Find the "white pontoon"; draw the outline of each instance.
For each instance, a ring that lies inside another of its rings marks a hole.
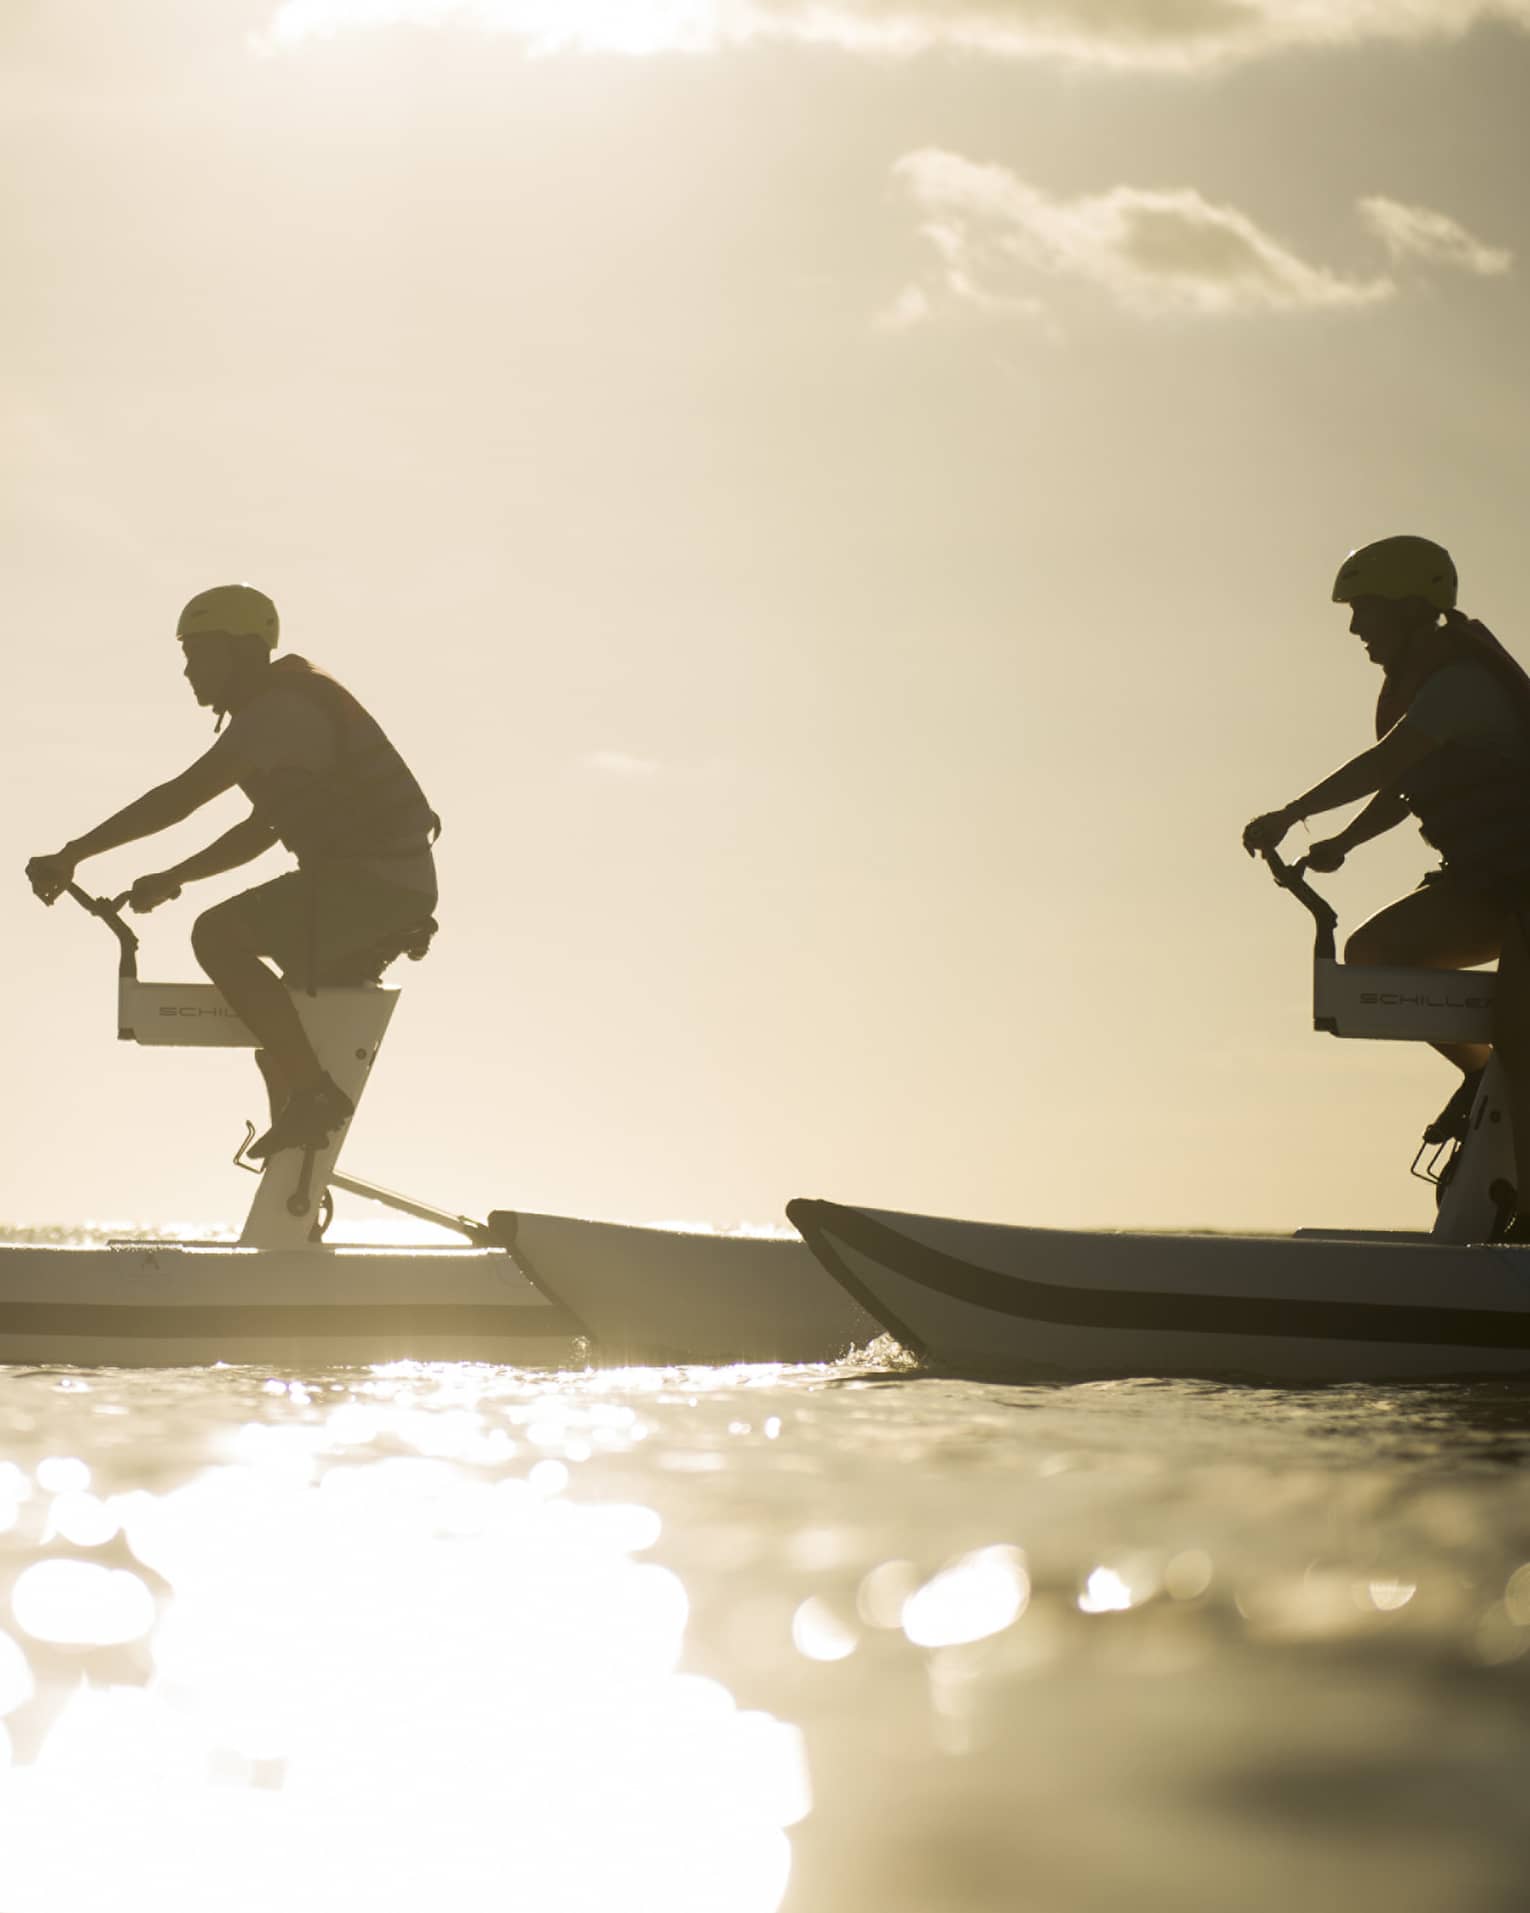
[[[829,1360],[879,1332],[855,1301],[826,1280],[799,1239],[708,1234],[499,1210],[481,1223],[339,1172],[344,1128],[321,1148],[278,1152],[265,1162],[238,1243],[125,1240],[100,1246],[0,1245],[0,1363],[171,1366],[224,1362],[304,1367],[397,1360],[475,1360],[527,1365],[633,1361]],[[137,976],[137,939],[116,906],[69,885],[71,897],[110,928],[119,945],[118,1038],[142,1045],[254,1047],[255,1039],[211,984],[142,982]],[[358,1107],[397,1003],[397,990],[372,986],[294,993],[293,1000],[321,1064]],[[461,1246],[386,1249],[333,1242],[328,1235],[336,1190],[370,1199],[458,1235]]]
[[[909,1350],[944,1370],[1014,1380],[1140,1376],[1229,1378],[1274,1383],[1530,1374],[1530,1253],[1491,1241],[1514,1208],[1512,1133],[1501,1069],[1495,1057],[1484,1073],[1462,1135],[1415,1159],[1415,1170],[1437,1185],[1438,1210],[1431,1233],[1303,1230],[1291,1238],[1087,1232],[1011,1227],[796,1199],[786,1212],[828,1272]],[[1273,874],[1315,917],[1314,1025],[1333,1036],[1376,1040],[1490,1042],[1495,977],[1491,972],[1362,967],[1336,961],[1333,910],[1305,881],[1304,868],[1268,855]]]

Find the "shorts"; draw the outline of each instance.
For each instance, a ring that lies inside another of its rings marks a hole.
[[[435,900],[431,894],[387,882],[371,873],[339,862],[312,869],[297,869],[241,894],[224,907],[245,927],[255,953],[274,959],[285,980],[296,989],[374,982],[384,966],[400,953],[422,951],[435,927],[431,913]]]

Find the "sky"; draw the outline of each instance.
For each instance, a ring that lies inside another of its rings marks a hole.
[[[793,1195],[1057,1227],[1429,1226],[1431,1198],[1407,1166],[1452,1074],[1423,1047],[1341,1043],[1311,1032],[1309,921],[1239,849],[1240,829],[1369,743],[1377,679],[1328,594],[1349,548],[1403,530],[1450,546],[1467,608],[1529,662],[1530,0],[133,0],[14,0],[0,14],[0,362],[9,684],[0,1220],[237,1220],[251,1186],[227,1161],[261,1106],[249,1055],[117,1045],[111,939],[66,900],[44,911],[21,869],[191,762],[211,741],[173,642],[180,603],[211,584],[247,578],[277,599],[285,644],[341,677],[389,729],[442,815],[440,937],[406,987],[343,1166],[450,1208],[772,1224]],[[1347,926],[1417,882],[1430,854],[1406,827],[1326,881]],[[189,978],[195,910],[281,869],[276,855],[143,920],[145,976]],[[85,887],[111,893],[189,853],[239,816],[236,793],[167,837],[81,866]]]

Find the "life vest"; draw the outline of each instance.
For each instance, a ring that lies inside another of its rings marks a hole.
[[[1480,621],[1461,618],[1430,639],[1424,667],[1383,685],[1376,716],[1378,738],[1388,731],[1437,671],[1465,662],[1480,666],[1491,674],[1518,719],[1526,745],[1518,754],[1459,740],[1446,740],[1412,767],[1395,787],[1418,821],[1424,839],[1439,851],[1454,875],[1490,881],[1530,876],[1530,676]]]
[[[316,704],[331,726],[336,746],[333,764],[321,773],[246,771],[238,780],[256,815],[301,862],[407,854],[439,833],[440,822],[407,765],[375,720],[342,685],[298,655],[273,661],[264,695],[296,690]]]

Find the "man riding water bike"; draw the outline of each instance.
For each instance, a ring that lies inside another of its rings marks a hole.
[[[247,1151],[254,1157],[321,1145],[350,1118],[352,1102],[322,1070],[288,991],[375,980],[384,965],[400,954],[422,955],[435,926],[436,878],[431,846],[440,824],[411,772],[375,721],[344,688],[300,657],[275,658],[280,623],[272,600],[246,583],[204,590],[184,607],[177,626],[186,678],[198,703],[216,712],[221,736],[198,761],[57,852],[32,859],[26,871],[36,893],[49,905],[66,889],[81,861],[165,830],[237,784],[251,803],[251,814],[202,851],[169,869],[139,877],[127,895],[131,908],[144,913],[177,896],[185,883],[240,867],[279,842],[297,857],[299,868],[210,908],[194,924],[191,943],[201,966],[254,1036],[272,1107],[272,1126]],[[284,983],[263,960],[275,959]]]
[[[1377,742],[1285,807],[1253,819],[1242,835],[1249,854],[1275,849],[1296,822],[1368,797],[1372,800],[1341,832],[1310,847],[1305,862],[1318,872],[1338,870],[1349,851],[1413,816],[1443,862],[1414,892],[1382,909],[1348,938],[1346,962],[1462,969],[1499,959],[1493,1042],[1506,1074],[1514,1136],[1518,1211],[1505,1232],[1509,1240],[1530,1240],[1530,687],[1530,678],[1485,626],[1457,609],[1457,573],[1447,550],[1425,538],[1395,535],[1351,551],[1338,572],[1332,601],[1350,606],[1350,629],[1384,673],[1376,714]],[[1463,1083],[1425,1136],[1435,1142],[1464,1132],[1477,1082],[1491,1052],[1485,1045],[1437,1045],[1463,1072]]]

